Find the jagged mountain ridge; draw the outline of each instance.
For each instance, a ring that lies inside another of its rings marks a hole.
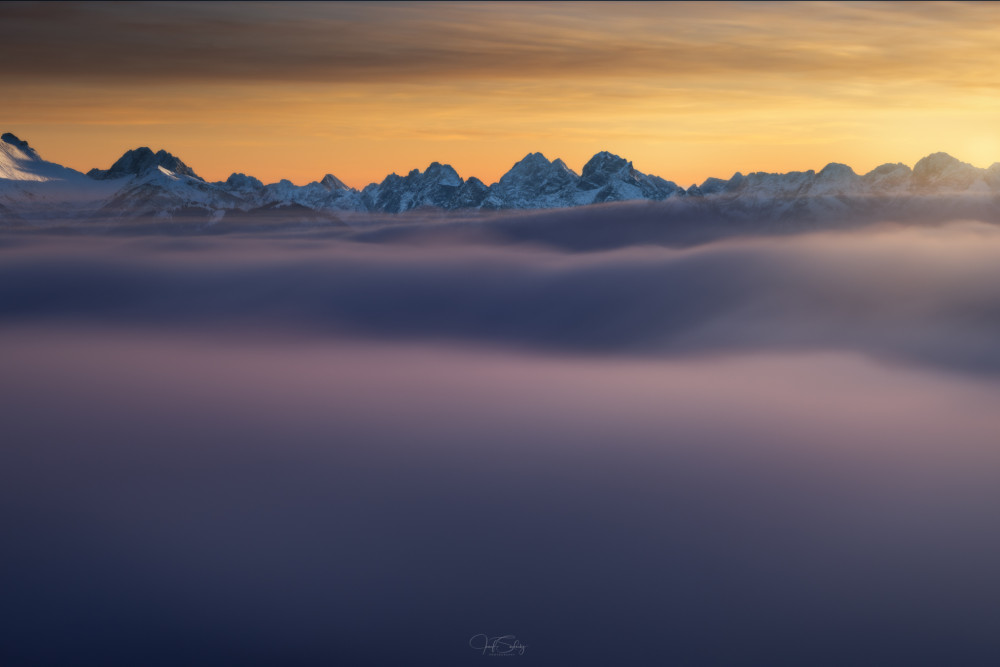
[[[432,162],[423,173],[415,168],[405,176],[392,174],[357,191],[330,174],[301,187],[286,180],[266,185],[254,177],[236,172],[224,181],[208,183],[180,159],[163,150],[155,153],[146,146],[128,151],[108,169],[93,169],[86,174],[43,160],[26,142],[7,132],[0,142],[0,217],[36,220],[51,217],[130,219],[200,215],[214,221],[233,213],[313,211],[331,214],[347,212],[396,214],[419,209],[462,210],[524,210],[562,208],[626,200],[674,200],[724,213],[729,217],[777,219],[848,212],[876,198],[883,203],[940,195],[985,197],[990,207],[1000,203],[1000,162],[983,170],[939,152],[925,157],[912,168],[902,164],[886,164],[860,176],[847,165],[831,163],[819,171],[736,174],[728,180],[711,178],[685,189],[665,179],[637,171],[631,162],[606,151],[595,154],[578,175],[561,160],[551,161],[540,153],[529,153],[491,186],[473,177],[464,180],[450,165]]]

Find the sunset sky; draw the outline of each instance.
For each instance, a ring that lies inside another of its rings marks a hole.
[[[577,172],[593,153],[606,149],[634,161],[636,168],[687,185],[710,176],[728,177],[735,171],[818,169],[828,162],[844,162],[862,173],[884,162],[912,163],[931,152],[944,151],[981,167],[1000,160],[1000,5],[955,3],[720,3],[700,4],[504,3],[170,4],[9,4],[0,5],[0,75],[5,90],[2,128],[28,140],[47,159],[78,169],[106,168],[126,150],[144,145],[173,152],[208,180],[220,180],[239,170],[270,182],[285,177],[302,184],[332,173],[356,188],[439,160],[490,184],[529,151],[562,158]]]

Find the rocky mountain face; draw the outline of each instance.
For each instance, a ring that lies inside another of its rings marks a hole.
[[[283,179],[277,183],[265,185],[258,179],[239,173],[231,175],[226,181],[213,184],[213,185],[241,199],[244,205],[236,207],[242,210],[267,207],[275,210],[289,206],[303,207],[314,210],[343,211],[362,211],[366,210],[361,201],[361,195],[329,173],[318,181],[312,182],[304,186],[296,186],[291,181]]]
[[[684,195],[684,190],[675,184],[655,176],[648,176],[634,169],[632,163],[607,152],[597,153],[585,166],[581,175],[576,174],[561,160],[550,161],[540,153],[530,154],[513,166],[495,185],[491,186],[480,206],[491,209],[524,209],[557,208],[636,199],[661,200],[671,196]]]
[[[178,176],[186,176],[198,181],[204,180],[178,158],[165,151],[161,150],[154,154],[148,147],[141,147],[136,149],[128,151],[107,170],[91,169],[86,175],[96,180],[108,180],[145,175],[162,169]]]
[[[464,181],[451,166],[433,162],[423,173],[415,169],[404,178],[392,173],[379,184],[370,184],[361,191],[362,202],[366,210],[374,212],[396,213],[428,207],[449,210],[461,208],[473,208],[480,205],[488,189],[482,182],[474,178]]]
[[[491,186],[475,178],[463,179],[451,166],[433,161],[423,172],[415,169],[404,176],[393,174],[358,191],[330,174],[301,187],[285,180],[269,184],[237,172],[224,181],[208,183],[180,159],[163,150],[156,152],[144,147],[128,151],[107,169],[93,169],[86,174],[43,160],[26,142],[9,133],[0,136],[0,220],[27,222],[48,219],[168,219],[191,216],[217,221],[229,215],[301,216],[305,219],[334,219],[343,212],[396,214],[416,210],[518,210],[553,209],[632,200],[660,201],[675,200],[679,206],[701,210],[733,220],[779,221],[788,219],[805,220],[890,211],[900,213],[961,206],[996,213],[1000,208],[1000,162],[982,170],[943,153],[929,155],[911,168],[902,164],[885,164],[861,176],[846,165],[831,163],[819,171],[736,174],[728,180],[713,178],[685,189],[667,180],[637,171],[631,162],[608,152],[597,153],[578,174],[559,159],[551,161],[540,153],[528,154]]]

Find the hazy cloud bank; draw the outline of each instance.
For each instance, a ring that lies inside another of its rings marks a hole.
[[[632,247],[612,251],[572,254],[526,245],[405,244],[357,244],[329,238],[261,237],[142,237],[108,238],[21,237],[0,250],[0,319],[9,324],[64,323],[223,331],[233,335],[281,333],[310,336],[346,335],[391,340],[440,340],[580,354],[681,355],[742,351],[824,349],[853,350],[880,358],[939,365],[992,374],[1000,370],[1000,231],[994,226],[971,223],[924,229],[881,227],[864,231],[724,241],[687,249]]]
[[[933,228],[898,228],[721,241],[690,248],[632,247],[590,252],[442,237],[404,243],[352,243],[314,230],[218,235],[0,235],[0,404],[5,407],[0,452],[1,663],[70,665],[287,664],[483,664],[467,642],[475,633],[512,633],[528,647],[518,664],[859,665],[996,664],[1000,485],[996,408],[1000,395],[1000,230],[972,222]]]

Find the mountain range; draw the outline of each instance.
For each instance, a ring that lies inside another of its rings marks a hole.
[[[593,156],[578,175],[560,159],[551,161],[540,153],[529,153],[491,186],[473,177],[464,180],[450,165],[433,162],[422,172],[415,169],[404,176],[393,174],[358,191],[330,174],[301,187],[285,180],[269,184],[239,172],[222,182],[207,182],[179,158],[163,150],[156,152],[144,147],[130,150],[107,169],[92,169],[87,174],[44,160],[27,142],[9,133],[0,136],[0,222],[37,224],[49,220],[125,220],[195,218],[214,223],[227,217],[270,216],[274,218],[336,222],[341,213],[396,214],[416,210],[447,211],[556,209],[630,200],[669,201],[679,207],[710,210],[728,217],[776,220],[848,214],[888,207],[900,215],[908,209],[926,212],[928,206],[973,205],[975,215],[1000,210],[1000,162],[984,170],[937,152],[920,160],[912,169],[901,163],[883,165],[861,176],[844,164],[831,163],[819,171],[736,174],[728,179],[712,178],[687,188],[635,169],[632,162],[604,151]]]

